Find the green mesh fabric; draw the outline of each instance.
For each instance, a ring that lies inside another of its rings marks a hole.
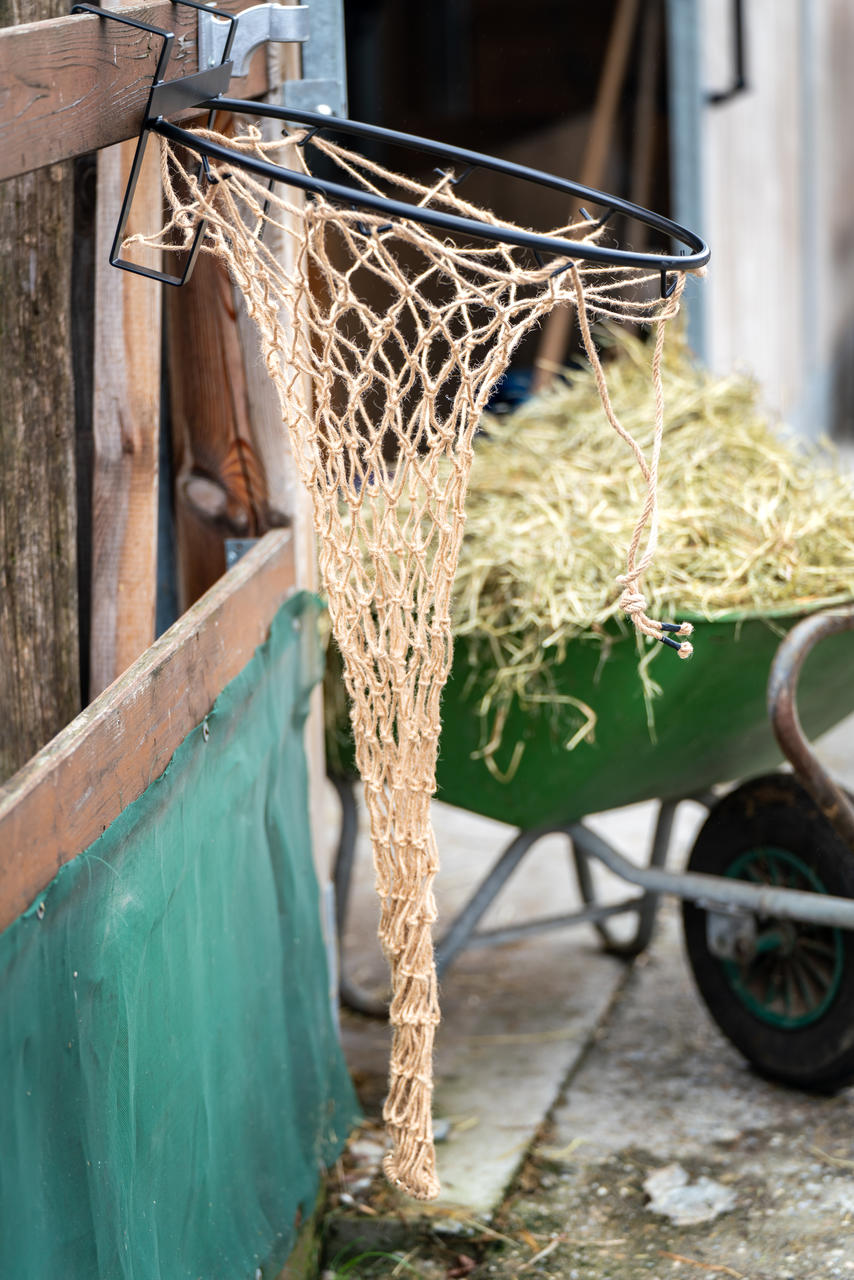
[[[38,901],[0,936],[0,1276],[28,1280],[221,1280],[273,1275],[292,1247],[298,1214],[314,1205],[321,1167],[335,1157],[356,1115],[356,1105],[333,1025],[307,814],[307,781],[301,734],[310,690],[319,673],[315,600],[302,594],[281,608],[268,641],[220,696],[206,724],[190,733],[165,771],[86,852],[64,867]]]

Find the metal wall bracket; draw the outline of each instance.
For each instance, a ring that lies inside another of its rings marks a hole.
[[[259,537],[248,537],[244,538],[225,538],[225,564],[227,570],[232,568],[239,560],[256,546],[259,541]]]
[[[309,8],[305,5],[286,5],[269,3],[257,5],[241,12],[236,19],[236,31],[231,50],[234,77],[241,77],[247,75],[252,52],[267,41],[303,43],[309,39]],[[216,66],[221,62],[230,24],[215,14],[200,11],[198,21],[198,60],[200,69]]]
[[[346,118],[347,107],[345,39],[343,5],[342,0],[308,0],[312,32],[302,48],[302,79],[287,81],[283,87],[282,104],[286,107]]]
[[[268,41],[301,43],[302,47],[302,78],[287,82],[283,87],[283,106],[334,116],[347,117],[345,36],[342,0],[310,0],[304,5],[260,4],[246,10],[236,16],[236,30],[231,50],[234,77],[242,77],[248,73],[250,58],[255,49]],[[222,60],[229,24],[214,13],[200,12],[198,22],[198,56],[200,69],[218,65]]]
[[[147,120],[194,108],[204,100],[227,92],[233,71],[232,63],[228,61],[205,69],[200,72],[170,80],[157,82],[152,89],[146,114]]]

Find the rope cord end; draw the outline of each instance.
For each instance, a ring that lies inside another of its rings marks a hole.
[[[692,635],[694,629],[691,623],[684,621],[680,623],[661,623],[659,624],[662,631],[685,637]]]
[[[637,589],[636,581],[626,587],[620,599],[620,605],[630,618],[639,632],[676,650],[680,658],[690,658],[693,653],[693,646],[684,638],[693,634],[693,625],[688,622],[671,623],[654,621],[646,616],[646,600]],[[622,574],[617,580],[625,585],[627,578]],[[681,644],[674,636],[683,638]]]
[[[656,638],[663,644],[676,650],[680,658],[684,659],[692,657],[693,652],[693,646],[687,641],[678,642],[666,634],[663,634]],[[663,629],[678,631],[677,628],[665,624],[661,624]]]

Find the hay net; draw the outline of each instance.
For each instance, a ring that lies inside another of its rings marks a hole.
[[[658,297],[658,273],[568,260],[535,261],[528,249],[456,238],[411,221],[333,204],[321,195],[304,201],[286,187],[269,188],[236,164],[212,166],[219,182],[200,184],[196,158],[186,151],[164,146],[163,176],[172,219],[158,241],[167,248],[189,240],[201,212],[207,221],[205,248],[225,262],[258,327],[266,365],[279,393],[298,471],[312,499],[322,577],[334,635],[342,654],[359,770],[364,784],[381,912],[378,933],[390,967],[392,1041],[389,1091],[383,1114],[392,1146],[384,1164],[388,1179],[419,1199],[438,1194],[431,1124],[432,1052],[439,1011],[431,932],[436,916],[433,885],[439,861],[429,816],[440,727],[440,699],[451,661],[451,589],[464,527],[464,505],[477,422],[520,339],[559,302],[573,303],[609,420],[619,433],[587,315],[654,324],[653,377],[659,390],[664,325],[677,312],[682,283],[666,301]],[[305,149],[314,147],[350,186],[502,225],[495,217],[461,199],[450,171],[425,186],[301,129],[271,143],[254,127],[235,139],[199,132],[246,154],[305,170]],[[661,639],[661,625],[647,617],[639,583],[656,547],[655,483],[663,406],[658,394],[656,442],[647,458],[628,435],[647,483],[646,501],[629,551],[621,601],[642,633]],[[600,238],[603,228],[582,219],[550,233],[575,240]],[[257,234],[266,225],[287,241],[286,253],[274,252]],[[299,384],[307,375],[313,396],[308,404]]]

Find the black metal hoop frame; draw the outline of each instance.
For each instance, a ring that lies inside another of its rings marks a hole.
[[[700,236],[672,220],[619,197],[531,168],[487,155],[377,126],[307,111],[227,97],[232,65],[227,59],[234,34],[235,17],[195,0],[172,0],[179,4],[213,13],[232,23],[221,64],[187,77],[164,80],[174,38],[173,33],[88,3],[76,3],[71,11],[114,19],[161,36],[163,42],[110,256],[111,265],[179,287],[189,278],[205,233],[204,220],[197,227],[182,274],[178,277],[122,259],[121,249],[149,134],[157,133],[200,157],[205,181],[213,180],[207,163],[212,159],[223,161],[266,180],[308,191],[351,208],[370,210],[395,219],[407,219],[441,231],[528,249],[539,262],[542,255],[591,262],[605,266],[638,268],[659,273],[662,298],[670,295],[677,284],[667,274],[696,271],[707,264],[711,251]],[[478,167],[549,188],[603,207],[607,212],[596,221],[582,208],[581,213],[593,223],[603,224],[615,213],[624,214],[684,246],[680,253],[636,252],[493,224],[430,207],[409,204],[367,190],[289,169],[202,138],[164,118],[169,114],[191,108],[209,112],[209,122],[217,110],[251,115],[308,127],[302,146],[320,131],[332,131],[391,144],[427,155],[443,164],[464,166],[461,175],[448,174],[455,187]],[[567,269],[568,263],[556,267],[556,273]]]
[[[328,199],[415,222],[455,234],[463,234],[529,249],[533,253],[578,259],[618,267],[646,268],[662,273],[697,270],[707,263],[711,252],[701,237],[671,220],[631,202],[563,178],[505,160],[381,127],[306,111],[218,96],[199,105],[206,109],[248,114],[308,126],[308,139],[322,131],[333,131],[388,143],[425,154],[444,163],[464,166],[464,173],[451,179],[456,187],[475,169],[481,168],[546,187],[607,208],[606,218],[616,213],[624,214],[688,247],[689,254],[642,253],[546,235],[519,228],[498,226],[431,207],[417,206],[340,183],[297,172],[197,137],[190,131],[161,119],[152,122],[150,129],[201,156],[232,163],[260,177],[322,195]]]

